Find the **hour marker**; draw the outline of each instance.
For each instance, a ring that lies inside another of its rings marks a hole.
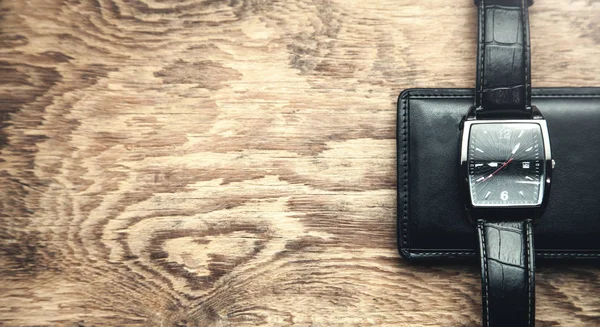
[[[482,176],[483,177],[481,177],[475,181],[478,182],[482,181],[486,178]]]
[[[532,184],[537,185],[541,183],[538,181],[515,181],[515,183],[522,184]]]
[[[479,148],[475,148],[475,150],[479,152],[484,153],[484,151]]]
[[[533,181],[534,179],[528,176],[526,176],[525,179],[527,179]]]
[[[513,156],[520,147],[521,143],[519,143],[513,148],[512,152]]]
[[[528,152],[531,151],[533,148],[534,147],[530,147],[524,151]]]
[[[490,162],[489,161],[488,166],[493,167],[497,167],[498,165],[498,163],[496,162]]]
[[[519,191],[519,194],[524,197],[525,196],[523,192],[524,191]]]
[[[524,132],[524,130],[523,130],[519,133],[518,138],[521,138],[523,136]]]
[[[489,199],[488,198],[491,194],[491,193],[489,190],[485,196],[485,199]]]
[[[475,164],[475,167],[480,167],[484,165],[480,163],[479,164]]]

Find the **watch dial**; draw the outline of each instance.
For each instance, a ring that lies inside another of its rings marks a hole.
[[[545,155],[541,128],[538,124],[522,123],[489,124],[473,124],[470,131],[468,152],[469,182],[473,206],[531,206],[541,204],[545,177]]]

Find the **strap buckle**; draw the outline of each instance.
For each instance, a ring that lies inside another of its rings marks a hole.
[[[532,6],[534,4],[534,0],[528,0],[528,6]],[[479,0],[474,0],[474,4],[477,6],[479,2]]]

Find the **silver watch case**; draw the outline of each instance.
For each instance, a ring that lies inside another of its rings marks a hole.
[[[551,148],[549,134],[547,124],[535,106],[534,109],[534,118],[530,119],[520,119],[502,120],[498,119],[482,120],[476,120],[473,116],[467,115],[460,125],[462,130],[461,137],[460,162],[460,182],[462,195],[469,219],[474,223],[481,216],[485,217],[489,219],[490,215],[499,217],[510,220],[519,220],[525,217],[538,218],[546,207],[548,203],[552,178],[552,172],[554,164],[551,153]],[[542,194],[542,200],[539,204],[533,205],[500,205],[488,206],[474,205],[471,196],[469,178],[468,158],[467,154],[471,128],[474,124],[503,124],[505,123],[517,123],[538,124],[541,128],[544,147],[546,177],[544,183],[544,188]]]

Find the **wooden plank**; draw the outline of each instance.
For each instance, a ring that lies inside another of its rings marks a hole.
[[[0,222],[0,326],[62,325],[67,326],[221,326],[240,325],[354,326],[373,325],[408,326],[478,326],[480,319],[479,267],[472,265],[409,265],[398,257],[395,239],[395,104],[398,93],[407,87],[474,87],[476,10],[471,1],[246,0],[242,1],[188,0],[29,0],[1,2],[0,28],[1,103]],[[531,8],[533,86],[600,86],[600,2],[588,0],[542,0]],[[600,326],[600,275],[594,267],[541,266],[537,276],[538,326]]]

